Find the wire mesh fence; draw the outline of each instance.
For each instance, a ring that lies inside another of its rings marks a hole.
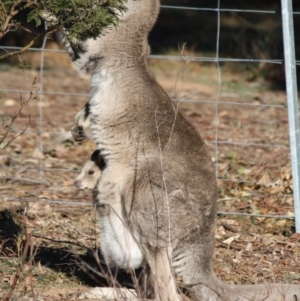
[[[155,51],[150,57],[150,64],[158,80],[187,117],[201,133],[208,145],[215,163],[219,189],[219,214],[249,215],[292,219],[300,215],[299,201],[298,152],[298,103],[295,71],[291,73],[292,85],[289,80],[287,86],[293,89],[287,94],[294,98],[287,103],[287,95],[284,91],[273,90],[255,70],[263,70],[269,66],[283,65],[283,58],[272,58],[257,50],[258,56],[246,54],[242,48],[239,56],[221,56],[220,37],[229,12],[245,17],[250,14],[261,14],[270,18],[280,18],[281,10],[225,9],[219,0],[216,8],[193,7],[166,5],[161,6],[162,12],[167,11],[171,16],[173,13],[194,12],[194,21],[201,24],[202,14],[213,14],[215,22],[215,52],[198,52],[187,44],[169,51],[165,55]],[[27,99],[33,91],[37,98],[31,101],[13,125],[12,132],[16,134],[26,131],[11,143],[9,147],[3,150],[4,155],[11,152],[10,164],[2,168],[2,199],[6,202],[45,202],[81,206],[91,205],[88,192],[78,192],[73,185],[74,178],[95,148],[91,141],[75,145],[69,132],[75,115],[88,99],[89,79],[81,77],[72,67],[68,56],[51,40],[44,40],[41,47],[33,48],[28,52],[31,68],[22,71],[12,68],[2,71],[0,89],[3,94],[0,110],[5,114],[10,114],[18,104],[19,99]],[[283,20],[284,35],[291,38],[285,42],[285,53],[291,51],[293,46],[292,24]],[[300,62],[291,57],[284,62],[290,62],[286,74]],[[290,12],[285,7],[290,1],[282,0],[282,9],[287,19],[291,19]],[[20,48],[2,44],[1,48],[7,51]],[[193,38],[193,27],[186,29]],[[293,12],[295,19],[300,12]],[[26,54],[20,59],[26,61]],[[293,159],[291,166],[290,151]],[[288,127],[294,123],[294,129]],[[296,220],[298,233],[300,228]],[[242,43],[248,45],[246,39]],[[165,36],[160,41],[169,38]]]

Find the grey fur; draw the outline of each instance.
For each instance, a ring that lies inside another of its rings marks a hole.
[[[108,29],[103,36],[95,40],[91,39],[81,42],[80,49],[85,49],[74,62],[78,69],[92,73],[91,90],[89,105],[89,114],[92,137],[105,159],[106,167],[102,172],[98,185],[97,203],[111,207],[106,220],[111,223],[117,223],[123,230],[130,231],[132,237],[138,245],[150,267],[157,300],[168,301],[181,300],[175,278],[180,278],[194,300],[219,301],[249,300],[292,301],[294,295],[300,296],[300,286],[284,284],[237,286],[225,284],[216,277],[212,266],[217,194],[215,170],[205,143],[190,123],[183,117],[158,83],[149,69],[147,61],[149,50],[147,39],[148,34],[155,22],[159,11],[159,0],[128,0],[128,10],[122,17],[118,27]],[[77,115],[75,124],[72,130],[76,140],[84,122],[84,111]],[[116,258],[109,258],[110,246],[109,241],[103,246],[108,264],[118,265]],[[121,268],[133,268],[132,264],[122,261]],[[109,231],[100,235],[108,235],[108,240],[113,236]],[[102,232],[107,230],[102,226]]]

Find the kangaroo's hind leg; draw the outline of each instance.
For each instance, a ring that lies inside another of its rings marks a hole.
[[[172,248],[168,238],[169,236],[167,226],[169,217],[165,208],[165,199],[166,195],[161,187],[153,184],[148,176],[137,171],[137,176],[132,179],[133,185],[132,184],[130,178],[127,178],[126,184],[123,184],[122,199],[126,219],[134,237],[136,237],[140,247],[145,256],[146,261],[150,269],[150,277],[155,296],[155,300],[164,301],[180,301],[181,297],[178,293],[176,282],[171,266]]]
[[[162,248],[154,250],[146,249],[144,248],[145,253],[151,272],[151,276],[152,284],[154,288],[156,300],[165,301],[180,301],[181,299],[177,292],[176,281],[171,269],[167,247],[166,248]]]
[[[172,265],[177,276],[179,276],[188,292],[192,300],[211,301],[229,301],[223,288],[223,284],[216,276],[212,268],[211,258],[213,243],[213,239],[208,236],[202,236],[202,240],[195,243],[191,243],[186,247],[183,242],[177,250],[173,252]]]

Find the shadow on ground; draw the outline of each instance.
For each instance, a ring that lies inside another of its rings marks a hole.
[[[76,278],[78,282],[83,285],[93,287],[97,286],[105,287],[109,286],[134,288],[138,281],[140,281],[143,273],[142,269],[136,270],[133,274],[129,274],[122,271],[110,270],[103,262],[103,258],[99,250],[86,249],[85,254],[75,254],[65,248],[53,244],[50,246],[36,246],[32,243],[26,243],[25,238],[30,239],[30,235],[26,235],[26,231],[22,226],[22,216],[21,211],[12,211],[5,209],[0,212],[0,257],[10,258],[18,256],[17,254],[26,254],[23,260],[26,264],[30,258],[30,254],[34,254],[33,265],[40,264],[56,272],[62,273],[69,277]]]

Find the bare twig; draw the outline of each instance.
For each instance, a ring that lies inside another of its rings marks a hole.
[[[49,182],[41,180],[39,180],[31,178],[27,178],[11,176],[0,175],[0,179],[5,181],[7,180],[15,182],[21,182],[29,184],[42,184],[46,186],[50,186],[51,184]],[[14,139],[16,138],[15,136]]]
[[[32,241],[31,238],[31,234],[28,234],[27,229],[26,217],[26,213],[27,211],[25,209],[23,216],[23,223],[25,231],[25,244],[23,250],[19,250],[23,253],[20,254],[21,258],[21,261],[16,271],[11,285],[9,290],[7,294],[4,298],[4,301],[8,301],[12,299],[11,298],[18,282],[20,278],[20,276],[24,269],[24,265],[26,264],[26,261],[31,265],[34,258]],[[33,269],[32,266],[28,273],[31,275]],[[33,288],[31,282],[31,287],[34,300],[34,293]],[[28,262],[27,260],[29,257]]]
[[[34,79],[30,93],[30,94],[29,98],[25,101],[23,101],[22,94],[20,94],[20,106],[19,110],[11,115],[7,118],[2,121],[0,136],[0,144],[2,145],[2,149],[3,149],[9,146],[12,142],[13,141],[20,136],[26,131],[31,120],[30,115],[30,113],[28,117],[28,123],[23,130],[19,133],[15,135],[11,135],[11,128],[16,119],[19,117],[24,108],[31,100],[35,99],[36,95],[36,93],[39,91],[32,88],[36,88],[36,79]],[[10,120],[9,122],[7,121]]]
[[[85,249],[88,250],[89,248],[80,243],[76,243],[71,241],[62,240],[58,240],[45,237],[41,235],[32,234],[30,235],[37,238],[41,238],[41,239],[53,242],[60,243],[68,244],[77,246]]]
[[[237,228],[223,221],[222,223],[221,221],[221,224],[225,229],[235,233],[239,232]]]
[[[4,15],[7,15],[7,12],[5,7],[3,3],[2,2],[1,0],[0,2],[1,8],[0,13],[2,11]]]

